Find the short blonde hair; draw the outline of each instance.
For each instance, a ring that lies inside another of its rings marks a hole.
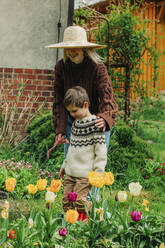
[[[104,61],[104,59],[97,53],[96,53],[95,49],[87,48],[82,48],[83,52],[84,50],[84,55],[89,57],[94,63],[99,64],[103,63]],[[67,59],[68,58],[66,54],[65,48],[64,47],[63,54],[63,59],[65,63]]]

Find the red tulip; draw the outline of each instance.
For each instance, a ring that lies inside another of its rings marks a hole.
[[[12,229],[11,229],[8,234],[8,238],[11,239],[16,239],[16,234],[14,230]]]

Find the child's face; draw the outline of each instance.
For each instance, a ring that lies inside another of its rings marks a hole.
[[[84,58],[84,54],[83,49],[79,48],[71,48],[69,49],[65,49],[66,53],[66,55],[73,63],[78,64],[82,62]]]
[[[81,107],[77,107],[74,105],[70,104],[70,105],[66,107],[67,111],[69,111],[70,115],[75,119],[77,120],[81,120],[81,119],[87,116],[88,110],[88,109],[84,103],[84,106],[80,108]]]

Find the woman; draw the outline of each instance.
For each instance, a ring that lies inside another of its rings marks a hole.
[[[96,127],[102,128],[105,133],[106,139],[107,149],[109,144],[110,129],[115,125],[117,117],[118,111],[118,107],[114,95],[113,90],[109,76],[106,68],[101,58],[95,51],[95,49],[99,49],[105,47],[95,43],[91,43],[87,41],[87,37],[86,32],[82,27],[76,26],[70,26],[65,29],[64,34],[63,42],[47,46],[49,48],[64,48],[64,58],[57,62],[55,69],[54,95],[53,112],[56,136],[56,140],[55,144],[65,143],[64,146],[65,156],[66,156],[69,143],[70,133],[72,124],[74,120],[69,115],[66,111],[63,105],[63,99],[65,94],[68,89],[78,85],[86,89],[90,100],[90,112],[97,115],[97,119],[95,123]]]

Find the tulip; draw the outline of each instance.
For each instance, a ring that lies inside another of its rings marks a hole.
[[[104,179],[105,185],[109,185],[108,186],[113,184],[114,182],[114,176],[112,172],[103,172],[102,177],[103,175]]]
[[[31,218],[28,219],[28,224],[29,228],[32,228],[34,225],[33,219]]]
[[[159,247],[160,248],[165,248],[165,243],[161,243]]]
[[[65,217],[67,222],[70,223],[74,224],[77,220],[79,216],[79,212],[78,214],[77,210],[69,210],[66,212],[66,216]]]
[[[2,209],[4,209],[8,210],[10,206],[9,202],[7,201],[5,201],[2,205]]]
[[[131,219],[136,222],[140,221],[142,217],[142,213],[141,212],[136,210],[137,211],[132,211],[131,214]]]
[[[104,177],[103,176],[99,176],[99,174],[97,172],[93,171],[91,172],[89,172],[88,175],[88,180],[91,185],[96,187],[101,188],[105,183]]]
[[[149,202],[147,200],[143,199],[143,201],[142,205],[146,207],[145,210],[146,211],[148,212],[149,210]]]
[[[37,191],[37,186],[33,185],[34,184],[29,184],[27,187],[29,195],[30,194],[35,194]]]
[[[53,203],[56,197],[56,196],[53,192],[49,191],[47,191],[45,195],[45,199],[47,203]]]
[[[118,199],[118,201],[123,202],[125,202],[127,199],[127,193],[124,191],[120,191],[117,193]]]
[[[7,180],[6,178],[5,185],[6,189],[9,193],[10,192],[14,191],[14,189],[16,185],[16,179],[14,178],[8,178]]]
[[[59,229],[59,235],[62,236],[66,236],[67,232],[67,229],[66,228],[63,228]]]
[[[101,209],[95,209],[96,213],[98,212],[100,215],[100,221],[103,221],[104,220],[103,215],[104,217],[104,212],[103,208],[99,208]]]
[[[77,193],[73,192],[68,192],[68,200],[71,202],[75,202],[77,198]]]
[[[116,201],[120,200],[118,198],[118,192],[115,196],[115,201]]]
[[[77,220],[80,221],[85,222],[83,223],[87,223],[88,219],[87,215],[83,212],[78,212],[79,215]]]
[[[8,234],[8,238],[11,239],[16,239],[16,234],[14,230],[12,229],[11,229]]]
[[[53,179],[51,182],[51,183],[50,187],[52,192],[58,192],[60,189],[62,184],[61,180],[57,180]]]
[[[131,195],[136,196],[140,195],[142,187],[138,182],[136,183],[133,182],[129,184],[129,188],[130,192]]]
[[[51,191],[51,187],[47,187],[46,190],[47,191]]]
[[[8,211],[4,208],[1,212],[1,217],[5,219],[9,218],[8,217]]]
[[[39,179],[37,182],[37,186],[38,190],[42,191],[45,190],[47,184],[47,180],[45,179]]]

